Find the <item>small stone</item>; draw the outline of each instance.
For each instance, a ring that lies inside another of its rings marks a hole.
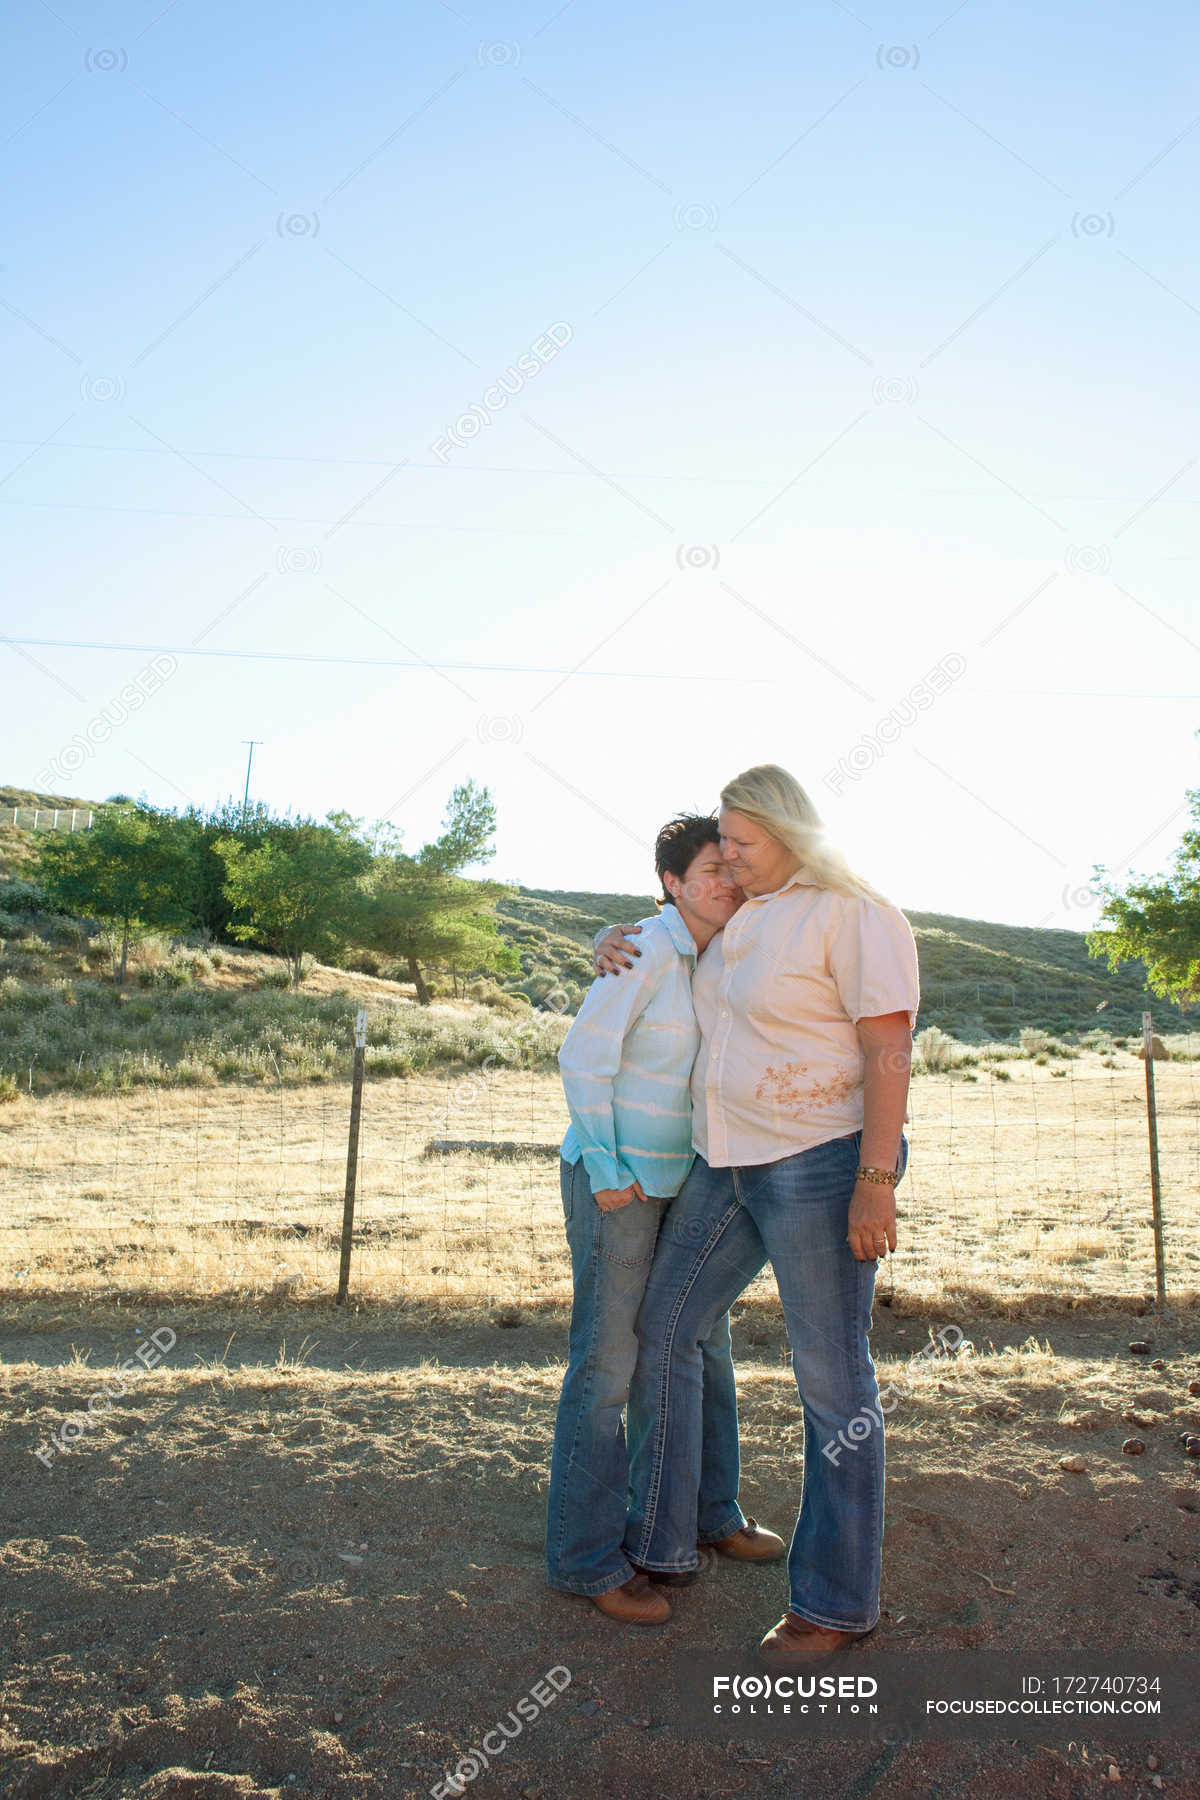
[[[1084,1472],[1087,1466],[1084,1457],[1078,1454],[1064,1456],[1059,1459],[1059,1467],[1065,1471],[1077,1473]]]
[[[1189,1395],[1200,1395],[1200,1379],[1193,1379],[1189,1381],[1188,1388]]]
[[[1125,1454],[1134,1456],[1143,1454],[1146,1446],[1143,1441],[1137,1438],[1127,1438],[1122,1445],[1122,1449]]]
[[[1154,1358],[1149,1366],[1156,1370],[1165,1370],[1167,1366],[1166,1361],[1161,1358]]]
[[[1136,1340],[1129,1343],[1128,1348],[1131,1353],[1139,1355],[1148,1355],[1151,1347],[1148,1341],[1141,1340]]]
[[[1190,1457],[1200,1457],[1200,1436],[1192,1435],[1187,1438],[1185,1445],[1185,1453]]]

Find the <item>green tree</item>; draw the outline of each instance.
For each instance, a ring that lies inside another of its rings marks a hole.
[[[195,925],[215,939],[228,938],[233,908],[226,891],[227,873],[225,862],[215,847],[221,838],[233,838],[248,847],[265,841],[275,826],[288,827],[294,822],[290,818],[274,819],[267,806],[258,801],[244,811],[241,801],[230,799],[208,812],[191,805],[178,817],[178,830],[189,846],[194,863],[193,908]]]
[[[358,936],[363,945],[395,957],[405,964],[420,1004],[428,1005],[431,996],[423,965],[446,963],[473,973],[517,971],[519,964],[516,951],[500,937],[494,914],[495,904],[513,891],[499,883],[464,879],[460,870],[494,856],[495,806],[489,791],[470,780],[453,789],[439,836],[413,856],[401,851],[394,828],[378,827],[374,839],[377,854],[365,887]]]
[[[136,803],[103,808],[88,831],[49,836],[38,846],[37,881],[58,908],[98,921],[108,937],[116,985],[125,985],[130,944],[153,930],[186,929],[194,920],[196,864],[175,815]]]
[[[439,836],[419,852],[416,860],[425,872],[458,876],[466,867],[491,860],[495,853],[494,836],[496,821],[495,805],[489,790],[469,779],[452,790]]]
[[[399,855],[378,859],[370,874],[358,936],[366,946],[404,962],[420,1004],[429,1005],[431,997],[425,970],[431,963],[448,964],[472,973],[515,972],[520,966],[515,949],[501,938],[492,910],[498,900],[512,892],[501,883],[471,881],[455,876],[421,873],[415,858]]]
[[[1103,900],[1099,928],[1087,935],[1090,954],[1105,957],[1111,970],[1128,961],[1140,960],[1146,965],[1148,985],[1157,996],[1187,1007],[1200,997],[1200,789],[1187,792],[1193,823],[1184,833],[1170,873],[1156,879],[1136,879],[1123,888],[1104,880],[1105,870],[1097,868],[1095,884]]]
[[[226,869],[225,893],[232,910],[228,931],[236,939],[260,944],[287,959],[294,987],[302,981],[304,954],[330,958],[354,935],[362,904],[358,885],[371,863],[371,849],[355,832],[355,822],[344,815],[330,815],[329,823],[271,821],[270,835],[249,844],[229,834],[215,839],[214,847]]]

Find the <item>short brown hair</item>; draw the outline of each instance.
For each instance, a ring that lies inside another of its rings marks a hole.
[[[667,871],[682,879],[697,854],[708,843],[719,843],[720,834],[715,814],[703,815],[680,814],[661,827],[655,842],[655,869],[663,889],[658,905],[675,903],[674,898],[665,887],[664,876]]]

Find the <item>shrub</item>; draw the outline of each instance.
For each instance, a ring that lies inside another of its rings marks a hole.
[[[481,979],[469,983],[464,994],[466,998],[506,1017],[520,1017],[528,1013],[530,1005],[527,995],[509,993],[493,981]]]
[[[151,933],[143,938],[131,948],[129,959],[130,966],[139,970],[153,970],[162,966],[169,958],[169,949],[165,938]]]
[[[1020,1047],[1023,1055],[1033,1057],[1048,1051],[1051,1046],[1051,1039],[1045,1031],[1025,1026],[1020,1033]]]
[[[957,1047],[954,1039],[938,1027],[932,1025],[917,1033],[913,1041],[920,1068],[925,1073],[943,1073],[953,1069]]]
[[[287,969],[276,964],[274,982],[258,987],[212,988],[157,982],[122,992],[106,981],[85,980],[51,989],[0,975],[0,1011],[5,1058],[11,1070],[35,1066],[41,1090],[60,1085],[113,1093],[159,1084],[202,1086],[223,1080],[270,1084],[345,1079],[351,1064],[356,997],[347,993],[317,996],[289,989]],[[427,1069],[478,1069],[492,1057],[489,1069],[552,1068],[569,1021],[506,996],[510,1009],[440,1004],[424,1010],[402,1003],[372,1010],[368,1060],[373,1076],[396,1077]]]
[[[176,964],[169,964],[159,967],[138,967],[135,972],[135,978],[138,986],[144,989],[164,989],[171,991],[190,985],[192,977],[189,967]]]
[[[38,883],[29,880],[13,877],[0,881],[0,907],[8,911],[29,916],[56,914],[62,910],[51,901]]]
[[[14,1102],[19,1099],[20,1091],[14,1077],[6,1072],[0,1072],[0,1104]]]

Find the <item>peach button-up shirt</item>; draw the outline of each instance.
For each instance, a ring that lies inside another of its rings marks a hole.
[[[855,1029],[857,1019],[904,1011],[914,1028],[919,1004],[919,975],[915,938],[903,913],[889,902],[846,896],[818,886],[803,865],[787,883],[770,894],[748,898],[700,957],[691,989],[702,1039],[691,1079],[694,1148],[714,1167],[751,1166],[775,1161],[862,1128],[864,1056]]]

